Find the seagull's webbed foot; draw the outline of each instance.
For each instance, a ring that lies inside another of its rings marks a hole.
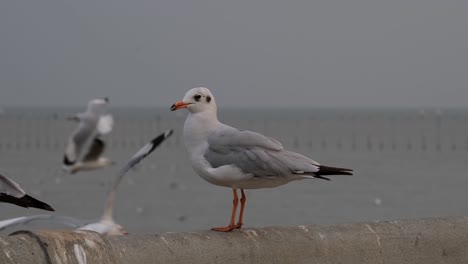
[[[229,232],[237,228],[235,224],[234,226],[218,227],[211,228],[212,231],[223,232]]]

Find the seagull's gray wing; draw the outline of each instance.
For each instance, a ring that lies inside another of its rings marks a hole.
[[[173,134],[173,130],[171,129],[170,129],[159,135],[153,139],[148,143],[144,145],[141,149],[137,151],[127,163],[121,170],[119,174],[120,178],[124,175],[132,168],[145,158],[151,153],[163,142]]]
[[[204,157],[210,163],[213,168],[229,165],[237,167],[244,173],[249,173],[256,177],[275,177],[280,176],[284,177],[293,174],[313,174],[319,170],[319,164],[316,162],[300,154],[283,150],[282,144],[277,141],[254,132],[248,131],[240,130],[227,126],[221,126],[208,136],[208,147]]]
[[[0,193],[6,194],[14,197],[19,198],[25,195],[25,192],[17,183],[5,176],[0,173]]]
[[[96,137],[91,144],[91,145],[87,154],[84,156],[83,161],[87,162],[92,161],[96,161],[101,155],[104,151],[105,149],[105,145],[104,141],[99,138]]]
[[[112,220],[113,206],[117,189],[124,175],[132,168],[140,162],[151,153],[163,142],[173,134],[173,130],[167,130],[167,131],[159,135],[146,144],[139,150],[135,154],[119,172],[107,197],[103,214],[102,219]]]
[[[208,136],[208,142],[211,147],[215,149],[223,149],[226,147],[235,147],[256,148],[260,148],[268,150],[273,150],[278,151],[283,149],[282,144],[278,141],[272,138],[270,138],[258,133],[246,130],[241,130],[225,125],[220,125],[217,129]]]
[[[94,115],[87,114],[83,115],[77,128],[72,134],[68,140],[68,144],[65,150],[63,161],[64,165],[72,165],[78,161],[83,150],[89,142],[96,134],[96,127],[99,117]]]
[[[31,222],[43,220],[44,221],[58,223],[75,228],[76,228],[85,224],[85,222],[74,218],[64,216],[54,215],[35,215],[31,216],[26,216],[9,219],[0,221],[0,231],[9,228],[19,225],[23,225],[28,224]]]

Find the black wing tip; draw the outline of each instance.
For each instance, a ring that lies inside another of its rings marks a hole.
[[[314,178],[323,179],[324,180],[331,181],[331,179],[329,179],[329,178],[318,175],[315,175]]]
[[[3,202],[17,205],[26,208],[36,208],[45,210],[50,211],[55,211],[51,206],[28,195],[27,194],[19,198],[10,195],[0,194],[0,202]]]
[[[166,139],[172,135],[174,130],[170,129],[159,135],[150,141],[150,144],[152,144],[151,152],[160,144]]]
[[[101,146],[105,145],[105,142],[101,139],[99,137],[95,137],[93,141],[94,142],[97,144],[101,145]]]
[[[45,210],[50,211],[56,211],[51,206],[28,195],[26,195],[20,198],[24,203],[24,206],[27,207],[36,208]]]
[[[317,172],[316,173],[317,176],[326,175],[347,175],[352,176],[353,174],[353,170],[351,169],[335,167],[332,167],[320,165],[319,167],[319,171]],[[327,179],[329,180],[328,177]]]
[[[64,155],[63,158],[63,164],[67,166],[70,166],[74,164],[74,162],[70,161],[66,155]]]

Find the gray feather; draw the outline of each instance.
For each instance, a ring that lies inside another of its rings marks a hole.
[[[5,176],[0,173],[0,193],[4,193],[4,194],[13,196],[14,197],[19,198],[25,195],[25,191],[19,186],[19,184]]]
[[[231,127],[225,126],[217,130],[208,136],[208,148],[204,156],[207,161],[215,168],[227,165],[233,165],[237,167],[244,173],[250,173],[257,177],[285,177],[299,172],[312,174],[318,170],[318,163],[302,155],[292,152],[283,150],[282,144],[275,140],[254,132],[237,130]]]
[[[250,131],[244,130],[239,130],[226,125],[222,125],[221,127],[209,135],[207,140],[209,145],[214,149],[218,151],[224,151],[224,148],[226,147],[257,148],[255,147],[271,150],[282,150],[283,148],[282,144],[278,141],[274,139],[266,137],[258,133]]]
[[[15,226],[28,224],[35,221],[44,221],[58,223],[75,228],[83,225],[90,221],[83,221],[73,218],[64,216],[54,215],[34,215],[32,216],[26,216],[9,219],[0,221],[0,231],[5,229],[14,227]]]
[[[79,160],[83,149],[89,144],[90,140],[94,137],[95,133],[96,126],[98,121],[98,116],[90,115],[83,115],[77,128],[72,134],[69,139],[69,141],[65,153],[65,155],[69,162],[74,163]]]

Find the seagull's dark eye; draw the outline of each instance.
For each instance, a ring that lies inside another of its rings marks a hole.
[[[198,94],[194,96],[194,98],[197,102],[200,101],[201,97],[202,96]]]
[[[209,103],[211,100],[212,99],[211,96],[207,96],[206,98],[206,102]]]

